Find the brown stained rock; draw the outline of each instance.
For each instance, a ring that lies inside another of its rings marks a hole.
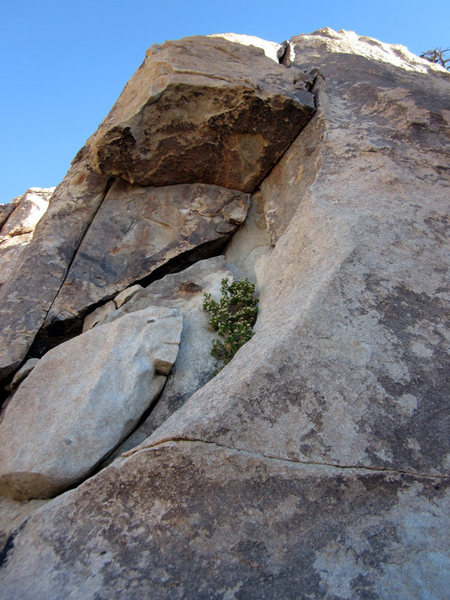
[[[182,326],[182,318],[176,315],[176,310],[163,307],[150,307],[106,325],[99,326],[49,351],[38,363],[7,404],[0,423],[0,494],[18,500],[33,498],[46,498],[61,492],[79,482],[125,437],[133,430],[142,415],[161,391],[168,373],[177,356]]]
[[[116,176],[135,184],[159,186],[181,183],[202,182],[251,192],[275,163],[314,113],[313,97],[305,88],[302,78],[295,84],[293,72],[266,57],[262,49],[229,41],[220,37],[192,37],[150,47],[143,63],[127,84],[114,107],[88,142],[92,167],[100,173]]]
[[[107,299],[136,281],[146,277],[172,260],[182,262],[184,255],[208,245],[218,247],[225,244],[230,235],[245,218],[249,203],[248,194],[205,184],[192,184],[168,186],[159,188],[134,186],[119,180],[112,186],[82,242],[63,285],[47,317],[47,324],[78,317],[94,304]]]
[[[0,289],[0,379],[5,378],[20,365],[44,320],[47,313],[62,284],[71,261],[82,238],[104,197],[108,179],[95,173],[81,159],[72,166],[62,183],[57,187],[53,195],[51,205],[39,222],[30,241],[22,253],[15,267],[14,275]]]
[[[448,482],[399,474],[317,467],[286,462],[201,443],[178,442],[139,452],[113,465],[83,485],[40,508],[13,537],[1,574],[2,600],[73,597],[85,600],[151,598],[155,600],[204,600],[230,598],[269,600],[328,599],[409,598],[413,588],[417,598],[432,594],[436,598],[445,598],[447,591],[445,576],[447,546],[441,534],[447,524],[445,494]]]

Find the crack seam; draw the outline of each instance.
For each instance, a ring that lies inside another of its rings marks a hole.
[[[215,442],[192,438],[174,437],[176,438],[168,438],[143,446],[138,447],[128,451],[121,455],[121,458],[127,458],[140,451],[153,449],[171,442],[182,443],[202,443],[248,455],[271,460],[275,460],[300,465],[330,467],[338,469],[359,470],[365,470],[378,472],[399,474],[440,480],[449,477],[446,475],[437,475],[425,473],[425,474],[416,472],[385,467],[379,467],[360,465],[343,465],[338,463],[314,461],[304,461],[271,455],[238,448]]]
[[[47,318],[51,311],[61,290],[65,283],[69,274],[71,268],[77,256],[78,256],[79,250],[96,216],[104,202],[107,195],[115,180],[115,178],[113,177],[106,182],[102,198],[90,221],[81,237],[76,249],[75,250],[69,263],[65,274],[52,302],[47,310],[41,327],[38,331],[35,337],[36,338],[42,328],[47,323]]]

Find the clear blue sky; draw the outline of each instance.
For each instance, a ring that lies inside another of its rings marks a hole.
[[[417,54],[433,47],[450,47],[450,3],[445,1],[389,0],[322,0],[299,1],[293,0],[211,0],[207,1],[187,0],[0,0],[0,86],[0,113],[2,118],[0,152],[0,203],[7,202],[31,186],[47,187],[60,183],[75,154],[110,109],[126,82],[142,61],[147,48],[153,44],[190,35],[228,32],[245,33],[280,42],[294,35],[310,32],[327,25],[335,29],[348,29],[391,43],[401,43]]]

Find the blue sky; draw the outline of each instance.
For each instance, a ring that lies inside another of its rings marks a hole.
[[[173,0],[50,0],[0,0],[0,113],[2,117],[0,152],[0,203],[7,202],[31,186],[47,187],[60,183],[77,151],[111,108],[126,82],[142,61],[149,45],[190,35],[230,32],[244,33],[279,42],[301,33],[308,33],[326,25],[336,29],[348,29],[391,43],[401,43],[416,53],[435,47],[450,47],[450,2],[389,0],[338,1],[232,0],[187,1]]]

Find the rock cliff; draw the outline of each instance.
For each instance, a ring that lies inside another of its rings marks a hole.
[[[1,241],[27,235],[17,256],[5,250],[2,259],[0,372],[6,396],[0,422],[0,596],[1,600],[62,599],[294,599],[445,598],[449,589],[448,516],[448,245],[450,75],[443,69],[409,53],[406,48],[327,28],[279,44],[234,34],[188,38],[152,47],[107,117],[76,156],[63,182],[51,193],[34,188],[2,209]],[[205,292],[217,298],[222,278],[253,280],[260,299],[254,335],[218,375],[209,352],[213,337],[202,304]],[[27,217],[29,194],[45,198],[46,211],[31,223]]]

